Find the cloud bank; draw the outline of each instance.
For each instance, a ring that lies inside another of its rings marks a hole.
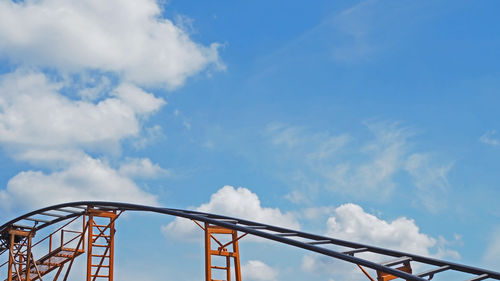
[[[187,78],[209,69],[222,70],[224,66],[219,57],[217,42],[205,45],[194,42],[183,27],[163,17],[162,7],[154,0],[115,0],[107,1],[85,0],[30,0],[26,1],[0,1],[0,57],[13,71],[0,75],[0,144],[13,159],[32,165],[9,180],[6,187],[0,190],[0,197],[7,202],[1,208],[40,206],[59,202],[88,199],[126,201],[147,204],[158,204],[156,196],[135,184],[134,179],[148,179],[169,175],[169,171],[147,158],[122,157],[122,142],[129,140],[139,149],[149,144],[150,140],[161,134],[161,128],[157,123],[144,130],[144,125],[150,116],[166,105],[166,101],[144,88],[172,90],[183,85]]]
[[[123,168],[123,173],[119,173],[103,159],[91,157],[86,151],[98,151],[104,153],[108,150],[119,151],[121,139],[140,135],[141,118],[158,110],[165,104],[164,100],[142,90],[132,85],[124,84],[118,86],[109,97],[95,103],[87,101],[70,99],[60,93],[61,86],[42,73],[17,71],[0,77],[0,142],[15,159],[28,162],[35,166],[46,168],[53,171],[30,170],[21,172],[8,181],[6,189],[0,191],[0,196],[4,202],[10,202],[1,207],[39,207],[49,204],[88,199],[126,201],[147,204],[157,204],[156,197],[142,190],[128,177],[134,170],[131,164],[135,163],[136,173],[140,167],[144,173],[154,167],[149,159],[144,159],[140,162],[131,160]],[[139,166],[140,163],[148,165]]]
[[[95,148],[100,145],[108,146],[118,146],[121,139],[140,134],[140,117],[156,112],[164,105],[166,101],[129,84],[122,84],[115,88],[110,96],[96,103],[87,101],[71,99],[60,93],[61,84],[49,80],[47,76],[40,72],[29,72],[19,71],[0,78],[0,142],[19,149],[36,148],[41,148],[45,149],[74,147],[87,148]]]
[[[0,53],[12,62],[31,66],[49,66],[64,72],[78,72],[84,70],[99,70],[103,72],[114,72],[124,79],[134,83],[164,86],[170,88],[175,88],[183,84],[187,77],[191,76],[211,65],[223,69],[218,53],[219,44],[213,43],[208,46],[204,46],[191,40],[186,32],[169,20],[161,16],[162,10],[154,0],[112,1],[45,0],[18,2],[4,1],[0,2]]]

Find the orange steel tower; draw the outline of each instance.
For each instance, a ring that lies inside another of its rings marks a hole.
[[[90,208],[87,211],[88,222],[87,229],[88,233],[87,260],[87,281],[106,280],[113,281],[114,248],[115,222],[119,215],[115,210],[106,210]]]
[[[235,281],[241,281],[241,273],[238,240],[245,236],[246,233],[238,237],[238,234],[236,230],[231,229],[206,223],[205,222],[204,227],[196,221],[193,221],[204,230],[205,252],[205,281],[224,281],[213,278],[213,270],[225,271],[225,281],[231,281],[231,259],[234,260]],[[220,257],[224,260],[223,265],[214,265],[216,257]],[[216,242],[216,248],[212,248],[212,240]],[[228,250],[230,245],[232,245],[232,251]]]
[[[21,276],[22,279],[28,281],[32,280],[32,273],[29,269],[34,265],[36,268],[36,263],[33,263],[32,252],[31,254],[32,241],[33,233],[29,231],[14,229],[9,229],[10,239],[10,243],[8,267],[8,276],[7,280],[12,281],[14,276]]]

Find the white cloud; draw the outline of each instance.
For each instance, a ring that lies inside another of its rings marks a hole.
[[[342,239],[369,244],[396,250],[400,250],[422,255],[428,256],[430,248],[436,245],[436,239],[420,232],[419,228],[413,220],[404,217],[398,218],[390,222],[380,219],[373,215],[365,212],[360,206],[353,204],[346,204],[337,208],[334,215],[327,220],[327,236],[335,237]]]
[[[121,164],[119,169],[119,173],[125,176],[133,178],[155,178],[163,176],[167,176],[171,174],[168,170],[162,169],[158,163],[152,163],[150,159],[146,158],[139,158],[141,159],[133,158],[128,158],[125,162]]]
[[[360,195],[364,193],[368,195],[376,191],[381,197],[388,195],[394,186],[392,178],[404,163],[407,149],[407,140],[411,132],[394,124],[380,123],[365,123],[375,139],[362,146],[354,149],[353,137],[347,134],[332,135],[327,133],[309,133],[301,128],[284,126],[284,125],[268,127],[267,132],[273,144],[280,145],[293,150],[292,154],[298,154],[299,158],[304,159],[309,171],[313,174],[312,178],[322,180],[322,185],[330,190]],[[355,153],[357,157],[348,157],[355,160],[347,161],[345,156],[349,153]]]
[[[271,267],[261,261],[257,260],[250,260],[245,264],[241,266],[242,278],[246,280],[263,281],[273,281],[277,280],[278,274],[278,270]]]
[[[110,97],[96,103],[80,100],[72,100],[59,93],[60,85],[48,80],[44,74],[38,73],[17,71],[17,72],[3,76],[0,81],[0,142],[20,149],[35,148],[48,148],[89,147],[96,148],[100,146],[117,148],[121,139],[138,135],[140,131],[140,122],[139,117],[157,110],[164,104],[163,100],[130,85],[121,85],[115,91],[116,97]],[[136,102],[139,98],[142,102]]]
[[[145,128],[144,133],[139,137],[134,140],[132,144],[137,149],[142,149],[146,147],[148,145],[157,142],[158,140],[166,138],[166,136],[164,135],[162,127],[159,125],[154,125],[154,126],[147,128]]]
[[[79,162],[87,156],[84,152],[78,149],[68,148],[52,148],[48,149],[30,148],[23,149],[18,149],[14,156],[16,160],[20,161],[24,161],[36,166],[42,166],[56,168],[62,168],[67,166],[67,165]]]
[[[493,146],[500,146],[500,139],[495,137],[497,134],[495,130],[491,130],[482,135],[479,140],[482,143],[487,144]]]
[[[291,202],[296,204],[305,203],[309,203],[309,200],[307,196],[302,192],[297,190],[293,190],[293,191],[285,195],[284,197]]]
[[[134,85],[125,83],[118,86],[113,92],[113,94],[131,108],[137,114],[146,114],[153,113],[160,109],[166,103],[163,99],[157,98],[152,94],[144,92],[143,90]]]
[[[186,32],[162,16],[162,12],[155,0],[115,0],[102,2],[97,0],[80,1],[76,0],[44,0],[19,2],[7,1],[0,1],[0,53],[11,61],[25,65],[53,67],[61,71],[72,72],[98,69],[105,72],[114,72],[129,81],[141,84],[152,84],[174,88],[182,85],[186,78],[197,73],[211,65],[223,68],[218,55],[218,44],[214,43],[208,46],[203,46],[192,41]]]
[[[66,79],[65,83],[68,86],[74,86],[80,84],[82,84],[81,88],[76,90],[78,94],[83,100],[96,100],[104,96],[112,90],[112,84],[111,80],[107,77],[102,75],[97,77],[83,73],[79,78],[81,79],[80,83],[76,83],[71,79]]]
[[[315,151],[311,152],[306,157],[311,160],[322,160],[330,158],[335,157],[338,152],[346,145],[350,142],[352,138],[346,134],[336,136],[331,136],[324,139],[319,145]]]
[[[210,196],[210,201],[192,209],[203,212],[212,213],[250,220],[258,222],[296,229],[300,228],[300,225],[291,213],[283,213],[277,208],[262,207],[259,199],[257,195],[246,188],[240,187],[236,189],[231,186],[225,186]],[[181,238],[193,238],[200,231],[194,223],[188,220],[180,218],[176,218],[175,220],[167,225],[162,227],[162,230],[165,235],[170,235]]]
[[[447,175],[453,164],[443,165],[437,165],[431,161],[429,154],[423,154],[415,153],[408,157],[405,168],[414,179],[414,183],[418,190],[417,193],[421,203],[428,209],[432,211],[438,211],[446,206],[446,201],[442,199],[446,193],[449,184],[447,179]]]
[[[375,140],[361,148],[361,152],[368,156],[366,160],[354,166],[349,163],[343,163],[337,164],[323,171],[325,177],[329,177],[334,187],[344,189],[354,186],[357,190],[374,191],[381,192],[382,196],[389,194],[394,187],[392,178],[398,170],[398,167],[402,164],[407,147],[406,146],[407,139],[410,135],[409,131],[397,127],[397,124],[367,123],[368,128],[375,136]]]
[[[390,249],[403,251],[419,255],[439,257],[448,256],[458,258],[459,254],[455,251],[443,248],[449,244],[442,237],[434,238],[420,231],[414,220],[403,217],[398,218],[392,221],[386,221],[364,211],[360,206],[353,204],[344,204],[335,209],[333,215],[327,220],[326,227],[326,236]],[[364,280],[364,276],[355,266],[329,258],[325,258],[311,255],[306,255],[303,260],[302,269],[309,272],[325,272],[340,280]],[[385,258],[371,254],[359,254],[374,261],[381,261]],[[343,271],[343,275],[338,273]]]
[[[182,85],[187,78],[211,67],[223,69],[218,53],[219,44],[214,43],[206,46],[193,42],[185,29],[191,21],[185,16],[178,26],[163,17],[161,8],[155,0],[113,0],[104,2],[95,0],[47,0],[29,1],[0,1],[0,56],[18,69],[0,77],[0,143],[16,161],[25,161],[42,169],[32,168],[13,177],[4,189],[0,189],[0,196],[13,206],[30,207],[64,201],[85,199],[127,201],[157,205],[156,197],[140,188],[133,182],[133,178],[152,178],[167,175],[171,173],[147,158],[127,159],[121,164],[121,142],[128,138],[136,148],[141,148],[162,136],[161,127],[156,124],[143,130],[142,126],[150,115],[158,111],[166,102],[141,88],[148,86],[173,89]],[[111,155],[114,167],[104,160]],[[50,70],[45,73],[38,69]]]
[[[284,145],[288,147],[288,148],[292,148],[304,142],[305,140],[303,137],[303,129],[299,127],[295,127],[287,126],[278,123],[269,124],[266,128],[266,132],[270,139],[273,144],[278,145]]]
[[[156,197],[142,190],[130,179],[122,176],[103,161],[85,156],[86,157],[76,162],[66,169],[61,171],[53,172],[48,174],[40,171],[25,171],[18,174],[9,180],[6,189],[0,191],[0,199],[7,204],[2,206],[2,208],[19,207],[33,208],[46,206],[52,204],[74,201],[89,200],[96,200],[130,202],[152,205],[158,205]]]
[[[300,170],[291,172],[286,178],[296,190],[309,190],[308,195],[317,192],[317,187],[336,192],[349,194],[360,197],[372,198],[375,193],[377,200],[387,199],[399,184],[395,179],[398,175],[405,173],[410,176],[421,203],[430,210],[436,210],[438,203],[432,201],[428,191],[432,191],[433,197],[440,192],[445,192],[448,186],[447,179],[447,174],[452,165],[437,163],[434,156],[429,153],[416,153],[412,151],[413,146],[410,140],[414,133],[411,129],[405,128],[394,122],[364,122],[372,138],[362,142],[347,133],[333,134],[326,132],[312,133],[303,128],[276,124],[269,125],[266,130],[266,135],[272,144],[284,151],[279,151],[279,162],[286,162],[290,158],[297,163],[302,163]],[[303,193],[294,191],[286,197],[293,202],[306,202],[308,198],[304,198]]]
[[[16,160],[24,161],[44,168],[44,171],[32,170],[20,172],[9,181],[5,189],[0,190],[0,197],[8,203],[1,208],[43,206],[49,204],[87,199],[98,200],[125,201],[149,204],[157,204],[156,197],[140,189],[130,178],[142,173],[146,176],[154,176],[166,171],[146,159],[125,163],[120,172],[114,169],[102,160],[93,158],[86,153],[90,151],[98,151],[106,154],[120,150],[120,141],[125,138],[139,136],[141,129],[141,120],[159,109],[166,102],[134,86],[126,84],[120,85],[113,91],[113,95],[96,102],[69,99],[61,93],[61,84],[49,80],[43,73],[19,71],[0,77],[0,142]]]

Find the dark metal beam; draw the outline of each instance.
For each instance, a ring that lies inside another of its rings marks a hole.
[[[423,281],[427,279],[398,270],[386,265],[380,264],[353,256],[354,253],[361,250],[368,252],[399,258],[404,257],[410,260],[443,268],[447,265],[447,269],[477,275],[472,280],[481,280],[487,278],[500,280],[500,273],[488,270],[421,256],[358,243],[308,233],[230,217],[193,211],[147,206],[125,203],[93,201],[83,201],[55,205],[31,212],[10,221],[0,227],[0,235],[15,223],[36,215],[54,216],[58,218],[46,223],[37,226],[33,229],[39,230],[55,223],[83,214],[86,207],[118,209],[124,211],[146,211],[175,216],[212,224],[239,231],[300,248],[384,272],[410,281]],[[352,248],[352,251],[340,252],[318,246],[325,243]],[[62,211],[61,208],[79,208],[84,210],[66,215],[50,213],[49,211]],[[305,242],[282,236],[292,234],[294,238],[304,238],[314,241]]]

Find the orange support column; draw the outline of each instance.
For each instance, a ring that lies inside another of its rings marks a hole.
[[[10,238],[9,252],[8,271],[8,275],[7,280],[10,281],[14,280],[18,280],[31,281],[31,269],[33,261],[32,262],[31,248],[33,232],[16,229],[9,230]]]
[[[241,271],[240,264],[239,251],[238,240],[247,234],[245,234],[242,236],[238,238],[237,233],[237,231],[233,230],[232,234],[232,238],[234,242],[232,243],[233,245],[233,251],[236,255],[234,260],[235,266],[236,281],[241,281]],[[229,277],[228,280],[229,281]]]
[[[238,240],[247,234],[245,234],[239,237],[236,230],[234,230],[205,223],[204,232],[205,230],[205,277],[206,281],[223,281],[214,279],[213,278],[212,270],[219,270],[226,271],[226,281],[231,281],[231,259],[234,259],[235,281],[241,281],[240,259],[239,254]],[[218,257],[216,256],[222,257],[225,262],[225,265],[214,265],[214,261],[213,257]],[[217,239],[214,235],[230,235],[230,241],[224,244],[222,238]],[[212,240],[215,241],[218,246],[216,249],[212,248]],[[232,251],[228,251],[228,247],[232,244]]]
[[[113,281],[114,248],[115,220],[120,216],[116,212],[116,210],[104,210],[91,208],[87,210],[88,223],[87,246],[87,281],[106,280]]]

